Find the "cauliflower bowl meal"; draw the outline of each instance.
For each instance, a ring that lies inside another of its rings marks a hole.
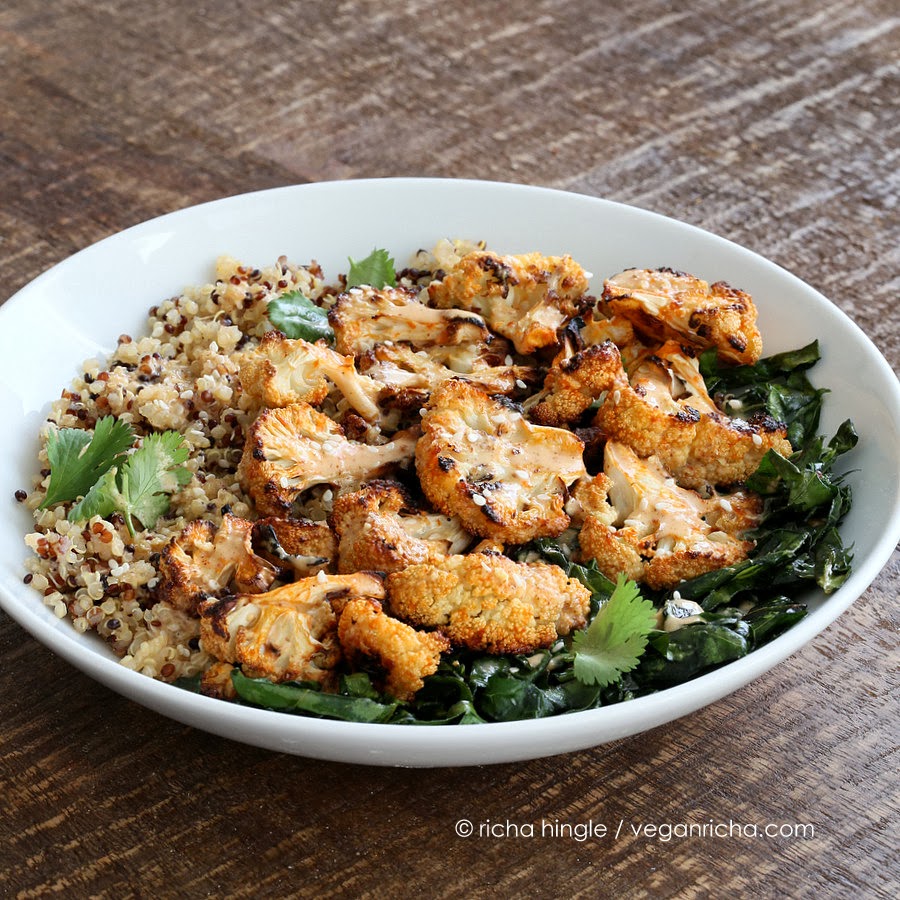
[[[744,656],[804,618],[803,591],[816,585],[829,594],[847,579],[852,558],[837,528],[850,507],[850,489],[831,468],[857,441],[849,421],[827,440],[817,433],[824,392],[806,377],[818,358],[817,344],[766,357],[752,297],[732,285],[663,267],[605,273],[601,291],[590,293],[591,274],[570,256],[508,255],[470,241],[444,240],[398,268],[386,250],[375,250],[340,274],[281,258],[264,269],[222,256],[211,281],[151,307],[146,334],[121,336],[111,358],[90,360],[52,408],[41,433],[40,473],[16,495],[35,515],[25,579],[57,616],[104,639],[126,668],[221,700],[353,722],[460,724],[528,719],[603,706],[662,690]]]

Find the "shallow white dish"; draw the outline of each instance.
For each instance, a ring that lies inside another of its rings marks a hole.
[[[0,604],[19,623],[53,651],[110,688],[171,718],[233,739],[279,751],[332,760],[383,765],[432,766],[508,762],[577,750],[643,731],[696,710],[738,689],[796,651],[842,613],[878,575],[900,536],[900,388],[890,367],[858,327],[815,290],[756,254],[696,228],[648,212],[589,197],[532,187],[471,181],[392,179],[321,183],[257,192],[193,207],[138,225],[84,250],[37,278],[0,308],[0,415],[11,460],[0,471]],[[542,720],[455,727],[407,727],[318,720],[238,706],[189,693],[122,668],[107,647],[93,636],[77,634],[68,620],[59,621],[23,581],[24,535],[32,526],[28,512],[13,500],[14,491],[31,485],[39,428],[51,402],[76,374],[83,359],[111,352],[120,333],[141,333],[149,307],[189,285],[209,281],[216,256],[225,252],[255,265],[273,262],[281,253],[300,263],[316,258],[330,280],[346,268],[348,255],[361,259],[375,246],[388,248],[401,266],[415,250],[446,236],[483,239],[500,252],[570,253],[595,275],[593,286],[598,292],[603,278],[629,266],[670,266],[713,280],[723,279],[750,292],[758,305],[766,354],[799,347],[818,337],[824,358],[813,372],[813,381],[831,388],[820,429],[830,435],[844,418],[852,417],[862,440],[846,463],[853,468],[854,508],[841,528],[846,542],[855,544],[855,572],[832,596],[812,595],[810,615],[770,644],[713,673],[656,694],[614,706]]]

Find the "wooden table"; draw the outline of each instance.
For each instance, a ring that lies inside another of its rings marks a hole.
[[[80,247],[146,218],[220,196],[302,181],[396,175],[464,176],[557,186],[640,205],[705,227],[769,256],[821,290],[858,322],[895,366],[898,362],[898,26],[893,0],[758,0],[612,3],[515,0],[506,3],[366,2],[151,3],[13,0],[0,10],[0,263],[4,297]],[[517,765],[436,771],[381,770],[312,761],[252,749],[175,724],[102,688],[49,653],[5,617],[1,618],[0,893],[4,896],[378,896],[741,896],[898,896],[897,614],[900,556],[894,560],[854,607],[802,652],[740,692],[672,725],[589,751]],[[815,834],[753,840],[736,826],[812,824]],[[553,836],[555,824],[621,830],[618,836]],[[680,827],[723,822],[731,834],[680,838]],[[476,836],[458,837],[455,822],[472,821]]]

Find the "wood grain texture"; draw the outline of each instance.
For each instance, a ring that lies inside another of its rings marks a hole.
[[[99,238],[157,214],[225,195],[300,181],[391,175],[478,177],[563,187],[639,205],[709,228],[775,260],[824,292],[859,323],[896,367],[900,365],[898,212],[900,133],[900,22],[893,0],[815,3],[805,0],[597,3],[586,0],[513,0],[507,3],[367,2],[106,2],[16,0],[0,9],[0,270],[5,298],[46,268]],[[378,770],[305,760],[248,748],[181,726],[111,694],[49,653],[5,617],[0,620],[0,796],[0,894],[7,896],[383,896],[631,896],[894,897],[900,894],[897,696],[900,554],[853,608],[803,651],[738,693],[672,725],[594,750],[512,766],[428,771]],[[812,823],[815,836],[789,838],[634,836],[637,825]],[[541,822],[622,826],[619,839],[540,836]],[[455,836],[459,818],[496,825],[536,826],[537,836]]]

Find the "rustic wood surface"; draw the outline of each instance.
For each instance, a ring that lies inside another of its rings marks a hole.
[[[697,0],[461,2],[232,2],[13,0],[0,7],[0,267],[4,297],[77,249],[146,218],[220,196],[296,182],[388,175],[475,177],[563,187],[644,206],[718,232],[788,267],[852,315],[896,367],[900,361],[897,295],[900,29],[895,0]],[[434,771],[382,770],[311,761],[248,748],[174,723],[107,691],[49,653],[5,617],[0,617],[0,895],[11,896],[452,896],[896,897],[900,892],[898,847],[897,606],[900,558],[898,554],[854,608],[803,651],[738,693],[670,726],[590,751],[517,765]],[[634,836],[638,825],[811,823],[816,833],[792,838]],[[541,823],[622,827],[619,839],[540,836]],[[477,835],[466,839],[453,833],[458,819],[472,820]],[[507,824],[537,832],[506,835]],[[477,836],[488,821],[499,835]]]

